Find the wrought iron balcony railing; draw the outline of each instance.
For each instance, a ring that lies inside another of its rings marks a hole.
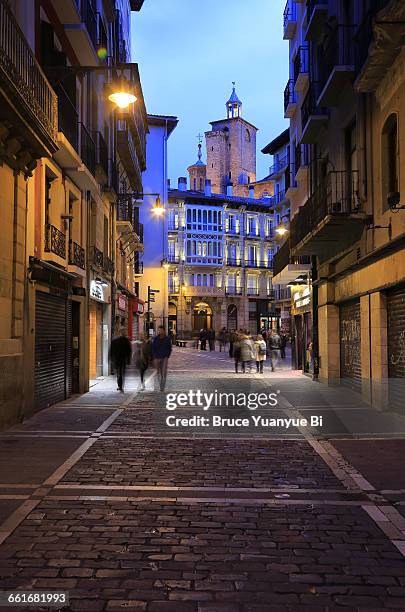
[[[64,259],[66,258],[66,235],[57,228],[50,224],[45,225],[45,252],[53,253],[60,257]]]
[[[52,141],[56,142],[57,126],[57,100],[56,95],[39,65],[6,0],[0,0],[0,83],[10,94],[14,107],[20,109],[20,114],[26,117],[32,128]]]
[[[284,32],[286,31],[290,22],[295,21],[296,21],[297,18],[296,13],[296,5],[294,0],[287,0],[283,15],[283,24]]]
[[[241,287],[227,286],[225,289],[225,293],[228,295],[240,296],[242,295],[242,291]]]
[[[329,31],[327,43],[323,48],[323,52],[318,63],[318,73],[320,84],[320,89],[324,88],[334,69],[338,66],[344,66],[348,67],[354,64],[354,44],[355,26],[351,25],[337,25]]]
[[[103,267],[104,271],[107,275],[111,276],[114,274],[115,266],[114,268],[114,263],[112,259],[106,256],[104,257],[103,258]]]
[[[317,102],[320,92],[320,86],[319,82],[311,82],[309,89],[305,98],[302,104],[301,110],[302,130],[303,132],[311,116],[319,116],[328,114],[327,109],[319,106]]]
[[[260,292],[258,288],[256,287],[247,287],[246,292],[247,295],[250,296],[258,296]]]
[[[296,56],[294,60],[294,86],[298,79],[301,74],[305,74],[309,72],[309,49],[307,45],[302,45],[298,48]]]
[[[97,163],[103,170],[106,176],[108,176],[109,172],[108,148],[106,143],[100,131],[95,132],[95,138],[97,157]]]
[[[368,57],[370,45],[374,38],[374,32],[373,27],[377,13],[388,5],[391,0],[369,0],[369,8],[364,17],[355,34],[355,65],[356,75],[360,72]],[[397,24],[400,28],[401,24]]]
[[[274,176],[280,174],[285,170],[288,165],[289,161],[289,155],[285,155],[276,160],[276,162],[269,169],[269,174],[270,176]]]
[[[167,260],[169,263],[178,264],[179,264],[180,260],[179,256],[177,255],[170,254],[167,256]]]
[[[291,289],[288,287],[281,287],[274,290],[274,300],[277,301],[287,300],[291,299]]]
[[[271,269],[272,265],[272,260],[268,261],[262,261],[256,260],[246,259],[244,264],[246,268],[263,269]]]
[[[100,251],[97,247],[93,246],[92,253],[92,261],[94,265],[101,269],[103,269],[104,256],[102,251]]]
[[[77,266],[81,268],[81,269],[85,269],[86,265],[85,249],[83,247],[72,240],[69,240],[69,264]]]
[[[284,93],[284,110],[286,113],[289,106],[289,105],[298,103],[297,102],[297,98],[296,93],[294,89],[294,83],[293,79],[289,79],[285,88]]]
[[[95,174],[96,158],[96,146],[88,131],[82,122],[79,124],[80,136],[80,154],[81,158],[87,167],[93,175]]]
[[[288,239],[280,248],[278,252],[274,256],[273,275],[275,276],[282,272],[288,265],[297,265],[304,264],[306,265],[311,263],[311,257],[306,255],[300,256],[292,256],[290,252],[290,242]]]
[[[135,258],[134,263],[134,274],[139,275],[143,274],[144,270],[144,266],[143,262],[137,261]]]
[[[77,151],[79,150],[78,141],[78,129],[79,125],[78,120],[78,112],[74,104],[67,93],[62,84],[59,84],[56,89],[58,97],[58,128],[60,132],[62,132],[72,146]]]
[[[95,4],[94,0],[80,0],[80,9],[82,21],[85,25],[90,38],[93,45],[96,50],[97,47],[98,38],[97,27],[97,16]]]
[[[295,148],[295,164],[294,168],[295,174],[296,175],[300,168],[303,167],[308,166],[308,149],[307,145],[302,145],[298,144]]]
[[[291,222],[290,244],[292,248],[294,247],[309,234],[327,217],[331,215],[345,216],[362,212],[359,194],[359,175],[358,171],[332,171],[327,175],[326,179],[317,186],[306,203],[294,217]]]
[[[232,257],[228,257],[226,260],[226,265],[228,266],[235,267],[239,267],[242,265],[242,261],[240,258]]]

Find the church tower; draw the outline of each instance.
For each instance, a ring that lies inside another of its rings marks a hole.
[[[202,154],[201,149],[202,147],[201,142],[198,145],[198,158],[196,163],[192,165],[187,168],[189,175],[189,185],[190,190],[204,192],[205,187],[206,171],[206,166],[202,160]]]
[[[226,119],[211,122],[212,130],[205,133],[206,139],[207,156],[206,177],[211,180],[213,193],[231,193],[236,196],[249,197],[249,183],[256,182],[256,136],[257,128],[242,118],[242,103],[236,93],[234,82],[232,92],[226,104]]]

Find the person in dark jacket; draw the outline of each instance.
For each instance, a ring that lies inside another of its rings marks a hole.
[[[206,350],[207,335],[207,331],[201,328],[199,336],[201,350]]]
[[[210,329],[207,333],[208,338],[209,350],[211,351],[215,351],[215,341],[216,335],[214,330],[212,329]]]
[[[117,376],[117,386],[119,391],[123,392],[124,388],[126,366],[131,363],[132,349],[131,344],[129,339],[126,335],[124,327],[123,329],[122,327],[120,335],[114,338],[111,343],[110,352],[110,359]]]
[[[172,345],[170,339],[166,334],[164,326],[159,326],[158,331],[158,335],[153,339],[152,346],[152,353],[156,368],[160,386],[160,390],[164,391],[166,384],[168,361],[172,351]]]
[[[146,333],[145,333],[142,339],[136,342],[136,367],[140,370],[141,386],[141,390],[145,389],[144,379],[145,373],[152,361],[152,343],[150,339]]]

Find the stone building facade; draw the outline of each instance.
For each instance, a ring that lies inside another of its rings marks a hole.
[[[207,156],[206,176],[211,182],[213,193],[226,194],[230,187],[233,195],[241,197],[249,197],[249,184],[256,182],[256,136],[257,128],[242,118],[242,103],[238,98],[234,86],[232,93],[226,104],[227,119],[210,122],[213,130],[205,132]]]
[[[324,4],[288,2],[285,14],[285,36],[290,42],[290,77],[285,94],[285,110],[290,119],[290,148],[297,153],[292,171],[298,187],[292,202],[291,232],[287,245],[292,256],[310,255],[312,259],[311,281],[306,288],[307,294],[298,294],[297,307],[311,298],[313,318],[312,354],[315,374],[325,381],[345,380],[359,388],[376,403],[400,405],[400,390],[405,378],[405,246],[404,175],[401,171],[405,142],[403,131],[405,102],[405,50],[403,44],[404,3],[400,0],[342,3],[330,0]],[[305,146],[307,153],[305,162],[302,152]]]
[[[130,10],[139,10],[143,2],[117,1],[114,10],[101,0],[82,0],[69,4],[51,0],[45,4],[0,0],[0,140],[0,223],[3,229],[3,239],[0,248],[0,427],[21,420],[35,411],[89,389],[89,379],[109,373],[108,347],[118,315],[120,325],[127,321],[131,295],[135,298],[132,252],[141,248],[134,210],[117,203],[118,196],[128,191],[142,191],[141,173],[146,163],[144,142],[147,124],[137,65],[131,63],[126,41],[130,38]],[[109,99],[107,57],[109,62],[126,66],[125,75],[139,103],[119,112]],[[127,146],[132,138],[135,147]]]
[[[217,333],[224,327],[229,329],[244,328],[255,334],[262,326],[277,325],[277,316],[273,309],[272,294],[272,269],[274,230],[272,210],[267,199],[258,200],[211,193],[210,182],[206,180],[205,193],[187,190],[185,182],[179,178],[179,188],[168,190],[168,242],[169,326],[180,338],[196,336],[201,328],[213,328]]]

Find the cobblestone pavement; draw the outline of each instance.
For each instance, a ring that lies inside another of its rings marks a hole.
[[[207,612],[316,611],[405,609],[405,477],[403,469],[405,439],[400,428],[390,431],[394,423],[401,424],[402,414],[373,414],[362,399],[348,389],[331,389],[291,371],[286,365],[274,373],[236,375],[228,356],[177,349],[172,356],[168,392],[179,393],[192,388],[208,392],[217,389],[244,393],[279,391],[277,406],[264,408],[263,413],[268,418],[301,418],[311,413],[325,416],[326,429],[296,425],[289,430],[225,428],[219,431],[166,426],[165,396],[156,392],[154,371],[149,374],[146,391],[140,392],[136,375],[129,376],[126,393],[118,394],[113,379],[100,380],[85,396],[71,398],[0,434],[0,577],[2,589],[66,590],[70,595],[70,605],[64,610],[83,611]],[[254,413],[240,406],[217,409],[221,418],[249,418]],[[189,403],[170,413],[189,419],[197,410]]]

